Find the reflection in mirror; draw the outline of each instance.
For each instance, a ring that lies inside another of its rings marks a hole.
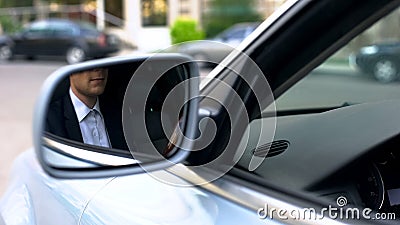
[[[43,142],[46,147],[44,156],[50,165],[58,167],[89,167],[132,164],[145,161],[151,162],[162,159],[166,156],[173,155],[174,144],[170,142],[173,133],[166,134],[165,129],[174,130],[180,123],[179,119],[185,112],[185,107],[179,110],[178,115],[169,115],[161,112],[166,96],[181,82],[186,78],[185,70],[183,65],[170,69],[162,74],[162,76],[153,83],[150,79],[135,73],[143,61],[94,68],[72,73],[60,82],[52,95],[48,108]],[[175,101],[184,103],[187,94],[184,88],[173,96]],[[145,129],[138,130],[139,125],[135,117],[144,114]],[[149,144],[155,147],[160,155],[147,154],[147,148]],[[142,71],[154,71],[155,64],[149,64],[149,68]],[[147,95],[140,89],[149,86],[150,90]],[[142,108],[137,106],[144,98],[146,107]],[[127,109],[123,119],[123,108]],[[124,119],[129,125],[123,125]],[[150,143],[146,139],[141,137],[149,137]],[[137,126],[132,129],[128,126]]]
[[[118,148],[124,147],[122,142],[117,142],[113,137],[113,145],[111,145],[111,138],[108,133],[106,128],[106,124],[117,122],[111,120],[115,117],[109,116],[105,117],[102,112],[102,107],[106,113],[108,106],[103,106],[104,101],[101,101],[107,84],[108,74],[108,68],[96,68],[92,70],[83,71],[72,74],[68,77],[67,83],[69,83],[68,88],[63,88],[62,93],[54,95],[54,99],[50,104],[47,117],[46,130],[51,133],[64,138],[88,144],[105,147],[109,147],[114,146]],[[112,110],[119,110],[115,108],[109,108]]]

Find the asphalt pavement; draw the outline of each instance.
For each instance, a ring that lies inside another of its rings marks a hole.
[[[59,61],[34,61],[16,60],[11,62],[0,62],[0,106],[0,149],[1,153],[0,162],[0,194],[3,194],[9,179],[9,175],[13,160],[22,152],[32,147],[32,119],[34,104],[39,93],[40,87],[49,74],[66,63]]]

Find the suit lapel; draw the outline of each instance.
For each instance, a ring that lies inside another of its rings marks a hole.
[[[125,141],[122,125],[122,116],[120,111],[116,110],[120,108],[116,106],[108,104],[109,105],[105,105],[106,100],[100,99],[100,109],[103,116],[105,125],[111,144],[112,148],[123,149],[128,149],[128,147]]]
[[[72,140],[80,142],[83,142],[82,134],[81,133],[78,120],[75,111],[71,100],[69,95],[66,95],[64,99],[64,114],[66,131],[68,135]]]

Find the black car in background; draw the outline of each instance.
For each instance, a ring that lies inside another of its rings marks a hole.
[[[383,83],[387,83],[392,82],[399,79],[400,69],[400,42],[392,42],[390,43],[382,43],[363,47],[356,53],[350,55],[350,64],[363,72],[374,76],[376,80]]]
[[[82,22],[78,22],[62,19],[48,19],[31,23],[21,32],[13,35],[0,38],[0,59],[10,59],[15,55],[22,55],[31,58],[38,56],[63,56],[69,64],[77,63],[85,60],[89,58],[100,58],[119,51],[119,39],[115,36],[99,31],[91,24]]]
[[[176,51],[180,53],[186,54],[191,56],[197,61],[200,66],[214,66],[220,62],[230,53],[249,35],[259,26],[260,22],[245,22],[236,24],[228,28],[213,38],[203,41],[195,41],[183,43],[178,45]]]

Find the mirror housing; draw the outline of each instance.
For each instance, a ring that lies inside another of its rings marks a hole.
[[[179,54],[157,54],[153,55],[115,57],[85,62],[60,68],[49,76],[43,85],[38,99],[35,106],[33,121],[33,137],[34,147],[39,161],[45,172],[54,177],[75,179],[80,178],[94,178],[127,175],[153,171],[167,168],[185,160],[188,156],[197,131],[197,117],[198,105],[197,100],[199,84],[197,64],[187,57]],[[123,128],[120,132],[125,140],[129,149],[117,149],[85,144],[81,142],[63,137],[48,131],[47,123],[50,105],[57,97],[59,91],[68,88],[64,82],[73,74],[98,68],[105,68],[113,74],[108,74],[109,90],[104,90],[104,95],[109,94],[109,102],[119,102],[118,112],[113,116],[122,119],[121,123]],[[165,125],[165,118],[172,121],[171,125]],[[124,87],[117,86],[111,82],[110,77],[120,85]],[[176,106],[171,108],[171,97]],[[160,124],[160,129],[153,127]]]

